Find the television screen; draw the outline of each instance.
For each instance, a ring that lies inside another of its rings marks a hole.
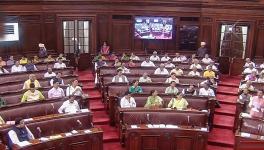
[[[152,17],[136,16],[134,25],[135,29],[134,34],[135,38],[140,39],[172,39],[173,27],[173,18],[171,17]]]

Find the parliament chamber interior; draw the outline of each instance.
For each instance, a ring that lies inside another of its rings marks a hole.
[[[0,150],[264,150],[264,0],[0,0]]]

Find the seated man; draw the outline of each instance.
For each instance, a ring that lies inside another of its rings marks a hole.
[[[264,110],[264,103],[263,92],[262,90],[258,90],[257,92],[257,96],[253,96],[252,99],[249,104],[250,112],[251,117],[263,118]]]
[[[242,92],[243,93],[239,95],[239,102],[243,103],[248,102],[249,102],[252,97],[251,93],[250,95],[248,89],[243,89]]]
[[[34,74],[30,74],[29,77],[29,79],[24,82],[23,90],[24,89],[29,89],[30,87],[31,82],[33,85],[34,83],[34,87],[37,88],[41,87],[39,81],[37,80],[35,75]]]
[[[214,91],[210,88],[208,84],[206,84],[206,83],[202,85],[202,88],[200,88],[199,93],[200,96],[213,96],[214,98],[215,94]]]
[[[173,80],[175,83],[179,83],[179,79],[176,77],[175,73],[171,73],[171,76],[170,77],[166,79],[165,83],[171,83]]]
[[[176,84],[173,80],[170,85],[170,86],[165,89],[165,94],[177,94],[179,91],[176,86]]]
[[[28,62],[28,61],[27,57],[23,55],[19,62],[21,66],[22,65],[26,65]]]
[[[17,61],[14,63],[16,64],[11,67],[11,71],[12,73],[17,72],[22,72],[26,71],[26,68],[24,66],[20,65],[19,61]]]
[[[50,67],[46,70],[48,71],[44,74],[44,78],[51,78],[56,76],[57,75],[53,72],[51,67]]]
[[[11,130],[8,133],[8,143],[9,141],[8,145],[10,149],[12,149],[14,144],[19,144],[20,142],[29,141],[34,139],[34,136],[25,124],[23,119],[21,118],[17,118],[15,121],[15,123]]]
[[[69,87],[67,87],[66,92],[66,96],[74,95],[75,96],[80,96],[84,95],[84,94],[81,87],[79,86],[78,85],[78,81],[76,78],[75,81],[74,79]]]
[[[160,57],[158,56],[156,51],[154,51],[152,56],[150,56],[150,61],[160,61]]]
[[[166,61],[170,60],[170,56],[169,58],[168,53],[164,53],[166,54],[161,58],[161,61]]]
[[[58,63],[57,61],[54,65],[54,68],[59,69],[61,69],[66,68],[65,62],[64,64],[61,58],[60,60],[59,58]]]
[[[156,90],[151,90],[150,95],[147,99],[147,101],[144,107],[151,108],[162,107],[163,103],[163,99],[162,98],[158,96],[158,91]]]
[[[32,62],[36,64],[37,63],[41,62],[41,61],[38,56],[34,56]]]
[[[48,97],[49,99],[56,98],[65,97],[65,94],[63,89],[61,88],[60,87],[59,81],[57,80],[55,80],[53,81],[54,85],[53,83],[53,88],[48,91]]]
[[[131,94],[127,92],[124,97],[120,100],[120,107],[123,108],[129,108],[136,107],[136,103],[135,100],[131,95]]]
[[[249,67],[244,69],[243,74],[249,74],[253,72],[254,70],[257,74],[258,72],[258,70],[254,68],[253,64],[249,64]]]
[[[130,60],[139,61],[141,59],[133,53],[131,53]]]
[[[264,61],[262,64],[261,63],[259,67],[262,69],[264,69]]]
[[[35,65],[32,61],[32,60],[29,59],[27,64],[25,65],[26,71],[37,71],[37,69]]]
[[[13,66],[15,63],[14,57],[12,56],[10,56],[6,63],[7,66]]]
[[[213,71],[218,71],[218,69],[214,62],[215,61],[211,61],[211,63],[210,64],[206,66],[206,69],[210,68],[208,67],[211,66]]]
[[[6,67],[6,62],[1,58],[3,57],[0,57],[0,66],[4,67],[5,65]]]
[[[127,61],[131,58],[125,53],[122,53],[121,60],[122,61]]]
[[[250,58],[247,58],[245,59],[245,63],[244,67],[249,67],[250,65],[251,63],[255,69],[255,64],[256,63],[252,62]]]
[[[44,100],[45,98],[41,92],[35,89],[35,87],[34,83],[31,83],[30,85],[30,89],[24,93],[23,98],[22,96],[21,102],[27,102],[40,100]]]
[[[46,63],[53,62],[56,60],[51,56],[53,55],[48,55],[48,57],[44,59],[45,64]]]
[[[119,83],[117,82],[121,83],[125,83],[123,82],[128,83],[128,80],[126,76],[124,74],[123,76],[122,69],[117,69],[117,75],[113,77],[112,82],[114,82]]]
[[[57,56],[56,61],[58,61],[60,59],[64,61],[66,60],[66,59],[62,53],[60,53],[58,57]]]
[[[207,53],[206,55],[205,53],[205,57],[201,60],[204,64],[209,64],[213,61],[212,60]]]
[[[122,71],[122,73],[130,73],[130,70],[127,68],[126,67],[124,62],[122,62],[120,67],[117,69],[121,69]]]
[[[204,70],[203,77],[208,78],[215,78],[216,76],[215,77],[215,72],[213,71],[211,66],[210,65],[206,71],[205,72]]]
[[[6,70],[6,69],[1,66],[0,67],[0,74],[10,73]]]
[[[166,69],[164,64],[162,63],[161,63],[159,68],[156,69],[154,73],[154,74],[159,75],[169,75],[169,73],[167,69]]]
[[[247,82],[246,80],[246,83],[240,85],[239,87],[240,91],[244,89],[246,89],[251,92],[254,91],[255,91],[255,89],[252,84],[252,82],[248,80]]]
[[[170,60],[168,60],[165,64],[165,68],[174,68],[175,66],[173,63],[172,64]]]
[[[194,59],[194,61],[192,65],[191,64],[190,69],[193,69],[194,67],[198,69],[202,69],[202,67],[199,63],[199,60],[198,59]]]
[[[145,73],[142,74],[144,75],[139,78],[139,82],[144,83],[148,83],[152,82],[151,78],[147,76],[149,75],[145,72]]]
[[[62,73],[61,72],[57,72],[56,77],[55,77],[50,80],[50,85],[53,86],[54,81],[60,82],[59,83],[60,85],[64,85],[64,80],[62,78]]]
[[[141,64],[142,67],[155,67],[155,65],[152,61],[151,62],[149,57],[148,57],[146,57],[145,62],[144,60]]]
[[[196,77],[194,76],[200,77],[201,76],[199,72],[198,72],[196,67],[194,67],[193,66],[192,71],[191,70],[188,74],[188,76]]]
[[[187,109],[188,105],[188,103],[186,99],[184,97],[183,99],[183,94],[181,93],[177,93],[179,94],[176,94],[174,98],[171,99],[168,105],[168,109],[169,108],[180,110],[184,110]]]
[[[184,95],[197,95],[197,92],[193,84],[192,84],[187,88],[183,89],[182,92]]]
[[[107,64],[104,60],[100,59],[95,63],[96,69],[100,68],[104,66],[109,66]]]
[[[181,55],[178,53],[174,54],[176,55],[173,59],[172,61],[175,62],[183,62],[187,60],[187,58],[185,56]]]
[[[246,81],[248,81],[248,80],[253,82],[257,82],[258,80],[257,76],[257,72],[256,71],[252,71],[252,73],[248,74],[245,78]]]
[[[133,94],[134,93],[142,93],[143,91],[141,87],[142,86],[137,85],[139,84],[139,81],[138,80],[134,80],[132,83],[132,84],[129,88],[129,92]]]
[[[75,99],[75,96],[74,95],[70,95],[68,100],[66,100],[58,110],[59,113],[67,113],[65,114],[70,113],[75,113],[80,111],[80,108],[78,103]]]
[[[174,69],[171,70],[170,74],[174,73],[176,76],[182,76],[183,74],[183,70],[181,69],[177,66],[175,66]]]

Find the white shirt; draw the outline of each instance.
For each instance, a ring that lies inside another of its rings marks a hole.
[[[260,65],[260,68],[264,69],[264,63]]]
[[[80,108],[78,103],[75,99],[73,103],[69,103],[71,102],[68,100],[67,101],[66,100],[58,110],[59,113],[75,113],[80,110]]]
[[[167,68],[174,68],[175,66],[175,65],[171,63],[169,64],[166,63],[165,66]]]
[[[239,89],[243,89],[247,88],[247,84],[245,83],[241,85],[240,84]],[[249,88],[250,90],[254,90],[254,88],[251,84]]]
[[[11,68],[11,71],[12,73],[17,72],[21,72],[26,71],[26,68],[24,66],[20,65],[18,67],[15,65],[14,64]]]
[[[262,83],[264,83],[264,78],[258,78],[257,82]]]
[[[137,56],[133,56],[133,58],[131,55],[130,59],[133,60],[139,61],[141,59]]]
[[[219,69],[214,65],[212,65],[212,70],[218,71],[217,70]],[[209,66],[210,65],[206,66],[206,70],[208,70]]]
[[[192,68],[195,67],[198,69],[202,69],[202,66],[199,64],[192,64],[190,67],[190,69],[194,69]]]
[[[120,77],[117,75],[113,77],[112,82],[116,82],[115,78],[119,78],[117,80],[117,82],[121,83],[126,82],[124,83],[128,83],[128,80],[126,76],[122,75],[122,77]],[[123,80],[124,78],[124,82]]]
[[[51,99],[49,98],[54,98],[65,97],[65,94],[62,88],[58,87],[57,89],[53,87],[53,88],[48,91],[48,98]]]
[[[8,133],[8,135],[13,144],[17,144],[21,142],[22,142],[24,141],[19,141],[19,140],[15,131],[14,130],[10,130]],[[28,133],[28,137],[30,140],[35,138],[34,137],[34,136],[28,128],[26,125],[25,127]]]
[[[179,62],[186,61],[188,59],[184,56],[179,56],[181,57],[174,57],[172,61],[175,62]]]
[[[209,87],[207,91],[205,88],[201,88],[199,91],[199,95],[206,96],[215,96],[215,95],[214,91],[210,88]]]
[[[0,74],[6,73],[10,73],[5,69],[3,67],[3,72],[0,68]]]
[[[153,54],[150,58],[151,61],[160,61],[160,60],[159,56],[153,56]]]
[[[202,61],[204,64],[210,64],[212,61],[212,59],[210,58],[203,58]]]
[[[243,73],[245,74],[249,74],[253,72],[254,70],[257,74],[258,72],[258,70],[254,68],[253,69],[247,68],[245,69],[244,69]]]
[[[68,87],[67,86],[66,92],[66,96],[72,95],[74,91],[76,91],[74,95],[77,96],[81,96],[82,94],[82,90],[80,86],[76,86],[75,88],[72,86]]]
[[[125,108],[136,107],[136,103],[134,98],[132,97],[130,97],[130,101],[127,99],[126,99],[125,95],[120,101],[120,106],[121,108]]]
[[[141,83],[148,82],[152,82],[150,77],[144,78],[145,77],[140,77],[139,80],[139,82],[143,82]]]
[[[166,57],[164,55],[161,59],[161,61],[166,61],[170,60],[170,57]]]
[[[191,71],[187,74],[190,76],[200,76],[200,73],[198,71],[194,72],[195,71]]]
[[[57,62],[57,63],[54,64],[54,68],[58,69],[65,68],[66,68],[66,67],[65,63],[61,63],[61,64]]]
[[[44,75],[45,78],[51,78],[56,76],[56,75],[53,71],[52,73],[46,72]]]
[[[174,79],[173,79],[170,77],[166,79],[165,83],[171,83],[173,81],[177,83],[179,83],[179,79],[178,78]]]
[[[183,74],[183,70],[181,69],[175,70],[177,69],[172,69],[174,70],[171,70],[170,74],[173,73],[175,73],[176,76],[181,76]]]
[[[148,67],[155,67],[155,64],[151,61],[148,62],[144,61],[141,63],[141,66]]]
[[[55,79],[51,79],[50,81],[50,85],[53,86],[54,82],[53,84],[54,80]],[[60,85],[64,85],[64,81],[63,78]]]
[[[249,67],[249,63],[250,64],[254,65],[252,66],[255,67],[255,63],[253,62],[248,63],[246,62],[244,66],[245,67]]]
[[[168,70],[165,68],[162,70],[159,68],[157,68],[154,73],[154,74],[167,75],[169,74]]]
[[[122,69],[122,73],[130,73],[130,69],[129,69],[125,67],[122,68],[120,67],[117,69]]]

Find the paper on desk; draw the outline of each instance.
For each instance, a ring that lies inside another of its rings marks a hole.
[[[87,133],[91,133],[93,131],[89,130],[86,130],[83,132]]]
[[[241,137],[250,137],[250,135],[251,134],[247,133],[242,132],[241,135]]]
[[[39,139],[41,140],[39,141],[43,141],[44,142],[50,140],[47,138],[43,137]]]
[[[89,112],[89,110],[87,109],[81,109],[81,112]]]
[[[55,139],[62,138],[62,136],[60,135],[55,135],[48,137],[51,139]]]
[[[21,147],[23,147],[31,144],[31,143],[27,141],[22,141],[24,142],[20,142],[16,144],[19,145]]]
[[[29,119],[24,119],[25,122],[32,121],[33,121],[33,118],[27,118]]]
[[[160,128],[160,125],[158,124],[153,124],[153,127],[156,128]]]
[[[241,113],[242,118],[243,117],[247,117],[250,118],[251,117],[250,114],[246,113]]]
[[[208,110],[202,110],[202,112],[208,112]]]
[[[153,128],[153,125],[152,124],[148,124],[147,127],[149,128]]]
[[[138,126],[136,125],[131,125],[131,128],[138,128]]]
[[[72,133],[65,133],[65,137],[66,135],[67,137],[72,135]]]
[[[159,124],[160,128],[165,128],[166,127],[165,124],[160,124],[160,126]]]
[[[166,125],[166,128],[178,128],[178,126],[176,125]]]
[[[199,130],[203,131],[207,131],[207,128],[203,128],[203,127]]]
[[[15,123],[15,121],[7,121],[6,124],[10,125],[14,125]]]
[[[75,130],[73,130],[72,129],[71,133],[75,134],[79,132]]]

